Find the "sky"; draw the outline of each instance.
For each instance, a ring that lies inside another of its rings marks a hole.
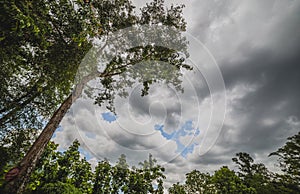
[[[165,85],[153,85],[148,96],[141,98],[139,85],[130,90],[128,99],[117,98],[115,104],[117,116],[102,107],[95,106],[92,101],[80,99],[73,105],[70,112],[66,115],[61,124],[60,130],[56,131],[53,140],[60,145],[61,150],[67,148],[75,138],[81,142],[81,152],[94,166],[97,160],[107,158],[114,162],[123,152],[127,157],[128,162],[133,165],[146,159],[150,152],[166,169],[167,179],[164,186],[168,187],[175,183],[184,181],[185,174],[196,168],[203,172],[213,172],[222,166],[226,165],[234,169],[236,168],[231,160],[237,152],[247,152],[258,162],[263,162],[271,170],[278,170],[274,165],[276,158],[269,158],[268,154],[276,150],[286,142],[286,138],[297,133],[300,129],[300,1],[292,0],[251,0],[243,1],[199,0],[177,1],[166,1],[166,4],[177,3],[185,3],[184,16],[187,22],[187,36],[190,41],[191,63],[196,67],[194,72],[186,72],[183,76],[183,83],[184,93],[180,93],[173,88]],[[138,8],[148,1],[139,1],[134,1]]]

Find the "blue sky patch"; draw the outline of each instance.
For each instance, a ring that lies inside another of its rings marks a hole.
[[[110,123],[116,120],[117,119],[116,115],[111,112],[106,112],[101,114],[103,119],[106,121],[108,121]]]
[[[193,143],[189,145],[186,146],[186,148],[185,146],[183,150],[178,153],[180,153],[182,157],[186,158],[188,154],[189,154],[193,153],[195,146],[199,145],[197,143]]]
[[[164,129],[164,125],[160,125],[156,124],[154,127],[155,130],[160,131],[161,134],[164,138],[168,140],[172,140],[176,142],[177,148],[176,153],[180,153],[181,156],[185,158],[186,158],[188,154],[193,153],[195,146],[199,145],[196,143],[191,143],[187,145],[184,145],[184,144],[180,142],[180,137],[191,136],[191,138],[198,136],[200,134],[200,130],[198,128],[194,128],[193,126],[193,122],[190,120],[188,120],[182,125],[180,129],[176,130],[171,133],[167,133]]]
[[[56,137],[57,134],[55,133],[63,131],[63,129],[61,125],[59,125],[55,131],[52,137],[52,139]]]
[[[78,149],[80,153],[84,155],[84,158],[85,156],[87,160],[89,160],[93,157],[90,152],[85,149],[81,147],[78,148],[80,149]]]

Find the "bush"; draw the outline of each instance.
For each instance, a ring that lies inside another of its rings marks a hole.
[[[59,182],[55,183],[48,183],[46,184],[36,191],[36,193],[51,194],[81,194],[80,190],[76,188],[74,187],[76,186],[66,183]]]

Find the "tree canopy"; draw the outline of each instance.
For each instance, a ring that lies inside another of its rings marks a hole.
[[[284,173],[283,175],[279,175],[279,179],[282,179],[280,180],[287,183],[287,185],[286,186],[291,188],[292,190],[296,190],[300,192],[300,144],[300,132],[299,132],[293,136],[288,138],[288,140],[284,146],[280,148],[275,152],[273,152],[268,156],[276,156],[278,157],[279,165]]]
[[[93,46],[95,41],[105,41],[110,34],[124,28],[139,25],[146,25],[159,24],[171,26],[181,30],[185,30],[186,24],[182,16],[182,6],[173,6],[166,9],[162,0],[155,0],[141,9],[141,14],[136,14],[132,2],[128,0],[120,1],[91,1],[87,3],[81,0],[73,1],[69,0],[51,1],[45,0],[33,1],[29,0],[23,1],[7,1],[0,2],[1,10],[1,33],[0,37],[1,73],[1,93],[3,94],[0,98],[0,124],[2,133],[11,128],[35,127],[40,128],[39,124],[42,118],[48,119],[75,87],[74,79],[81,61],[85,55]],[[127,64],[133,65],[142,60],[156,60],[167,59],[177,52],[166,47],[151,47],[132,48],[126,52],[133,53],[131,59],[121,61],[120,56],[116,56],[109,64],[101,64],[108,73],[123,66],[122,70],[118,74],[123,73]],[[102,81],[108,89],[112,81],[111,76]],[[126,46],[125,42],[119,37],[120,46]],[[149,82],[144,82],[145,88],[148,88]],[[179,60],[175,65],[180,66]],[[177,74],[172,77],[177,79]],[[114,51],[108,49],[114,55]],[[97,102],[102,101],[99,97]]]
[[[124,193],[163,193],[164,168],[156,163],[156,161],[150,153],[148,160],[140,162],[139,166],[130,167],[127,163],[125,155],[121,155],[117,162],[113,165],[107,160],[99,161],[94,170],[92,170],[91,165],[85,158],[80,156],[79,148],[80,144],[76,139],[69,148],[63,152],[59,152],[57,149],[58,145],[50,141],[47,147],[30,178],[30,180],[24,192],[29,194],[42,193],[86,193],[95,194],[118,193],[121,191]],[[10,153],[11,156],[14,153]]]

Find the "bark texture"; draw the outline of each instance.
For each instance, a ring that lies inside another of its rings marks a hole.
[[[79,84],[75,87],[75,89],[72,94],[67,98],[65,100],[61,105],[55,112],[39,136],[25,156],[16,168],[18,168],[19,172],[15,177],[11,177],[7,180],[6,185],[4,189],[5,193],[10,194],[22,194],[30,178],[31,173],[33,172],[37,163],[45,149],[45,148],[53,135],[55,131],[58,127],[61,121],[73,103],[80,97],[84,87],[88,82],[98,77],[110,77],[114,75],[120,74],[120,72],[110,74],[106,72],[101,73],[95,72],[84,77]],[[12,174],[11,172],[8,173]]]
[[[56,111],[39,136],[25,156],[22,160],[18,165],[19,171],[18,175],[8,182],[5,188],[5,192],[7,193],[16,194],[23,193],[24,190],[27,182],[29,180],[30,176],[33,171],[38,160],[41,156],[46,146],[50,140],[58,126],[68,110],[69,110],[72,104],[73,100],[73,96],[71,94],[61,105]]]

